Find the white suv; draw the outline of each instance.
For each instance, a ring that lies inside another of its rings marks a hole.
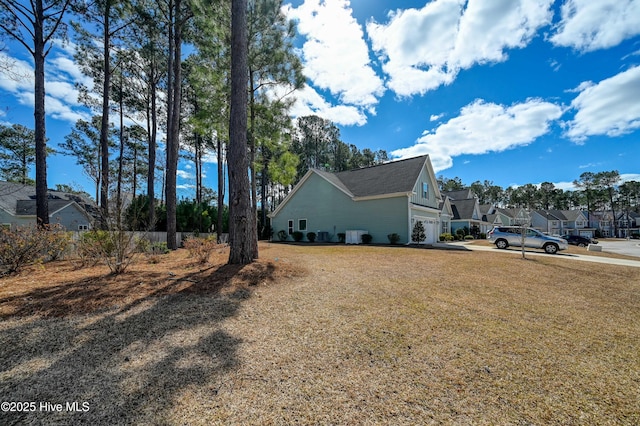
[[[496,226],[487,235],[487,239],[491,241],[500,249],[505,249],[509,246],[521,247],[522,243],[522,229],[525,230],[524,246],[532,248],[543,249],[549,254],[554,254],[561,250],[566,250],[568,247],[568,242],[564,239],[546,235],[532,228],[524,228],[516,226]]]

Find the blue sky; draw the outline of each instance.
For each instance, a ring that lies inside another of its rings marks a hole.
[[[429,153],[437,175],[461,178],[464,183],[488,180],[503,187],[549,181],[566,190],[584,172],[618,170],[625,180],[640,180],[640,0],[438,0],[430,1],[322,0],[299,0],[287,3],[283,11],[298,24],[297,46],[309,81],[305,89],[295,94],[297,100],[292,112],[293,117],[315,114],[334,121],[341,130],[342,141],[362,148],[383,149],[396,159]],[[65,137],[75,120],[87,114],[77,102],[73,82],[83,79],[71,60],[73,45],[56,47],[49,58],[47,80],[48,135],[53,143]],[[0,79],[0,121],[33,125],[33,91],[30,76],[17,82],[2,75]],[[72,183],[87,187],[88,181],[70,158],[55,156],[49,159],[49,184]],[[15,58],[18,68],[28,76],[31,62],[22,49],[10,44],[5,56]],[[190,195],[191,169],[184,163],[178,180],[183,187],[182,195]],[[215,188],[215,163],[208,167],[206,185]]]

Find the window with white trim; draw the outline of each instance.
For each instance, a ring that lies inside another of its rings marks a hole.
[[[87,225],[78,225],[78,230],[81,231],[87,231],[89,230],[89,226]]]
[[[307,229],[307,219],[299,219],[298,226],[298,230],[301,231],[306,231]]]
[[[426,199],[429,199],[429,186],[427,182],[423,182],[422,185],[422,197]]]
[[[292,220],[288,220],[288,233],[289,235],[293,234],[294,230],[294,221]]]

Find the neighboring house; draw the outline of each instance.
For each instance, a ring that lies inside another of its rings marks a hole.
[[[410,243],[413,226],[420,220],[424,225],[426,238],[422,243],[437,242],[442,228],[440,204],[442,199],[429,157],[425,155],[375,166],[335,173],[314,169],[309,170],[278,207],[269,215],[274,233],[284,230],[289,235],[295,231],[308,232],[317,232],[319,241],[338,241],[337,233],[354,234],[369,233],[376,243],[388,243],[387,234],[397,233],[400,237],[399,243]]]
[[[440,209],[441,234],[451,234],[452,230],[451,229],[451,222],[454,216],[453,210],[451,204],[450,198],[445,196],[443,200],[440,202],[439,211]]]
[[[594,212],[589,212],[589,227],[597,229],[599,233],[599,237],[607,238],[615,236],[613,215],[612,215],[611,211],[598,211]]]
[[[640,214],[631,211],[629,212],[623,212],[619,214],[617,219],[618,225],[618,236],[622,238],[626,238],[634,234],[640,233]]]
[[[529,225],[531,221],[531,217],[530,216],[525,209],[517,207],[518,208],[495,208],[494,213],[498,217],[494,219],[494,223],[499,221],[503,226],[518,226],[524,224]]]
[[[550,235],[577,235],[591,238],[595,236],[595,228],[588,227],[588,221],[585,213],[579,210],[533,210],[531,213],[531,226]]]
[[[17,226],[36,225],[36,218],[35,187],[21,184],[6,182],[0,182],[0,225],[13,227]],[[95,210],[95,206],[78,195],[53,191],[49,191],[48,203],[49,217],[50,224],[60,224],[70,231],[87,230],[92,228],[93,218],[90,212]]]
[[[477,197],[469,188],[464,190],[444,192],[443,196],[450,200],[453,216],[451,223],[451,232],[454,233],[459,229],[466,228],[467,232],[471,233],[472,235],[477,236],[481,233],[487,233],[492,227],[492,223],[486,221],[486,213],[483,213]]]

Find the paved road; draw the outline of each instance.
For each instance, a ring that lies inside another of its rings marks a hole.
[[[526,256],[556,256],[578,261],[593,262],[636,267],[640,268],[640,247],[634,256],[639,256],[638,260],[619,259],[578,254],[572,254],[561,252],[555,255],[549,255],[540,250],[526,249]],[[477,251],[493,251],[500,254],[522,255],[520,248],[512,247],[505,250],[501,250],[492,245],[488,246],[469,244],[465,242],[458,242],[456,243],[447,243],[447,244],[463,246],[466,249]],[[624,243],[630,243],[626,240],[616,241],[610,241],[602,241],[598,244],[602,246],[604,251],[608,252],[631,255],[629,253],[634,252],[632,247],[628,247]],[[638,244],[637,240],[630,240],[636,242],[633,244]]]
[[[598,245],[602,247],[603,251],[612,253],[621,254],[638,257],[640,258],[640,240],[627,240],[621,239],[619,240],[600,240]]]

